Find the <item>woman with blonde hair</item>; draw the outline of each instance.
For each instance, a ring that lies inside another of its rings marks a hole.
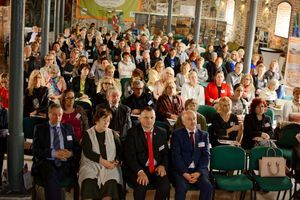
[[[155,82],[155,84],[153,90],[153,95],[155,99],[158,99],[159,97],[163,92],[164,87],[166,82],[173,82],[175,81],[174,74],[175,74],[173,69],[170,67],[168,67],[164,69],[159,80]]]
[[[184,83],[190,82],[189,81],[189,73],[191,69],[191,65],[187,62],[183,62],[181,65],[180,70],[180,74],[179,72],[176,76],[176,82],[177,90],[180,91],[181,91],[181,89]]]
[[[245,99],[250,105],[251,101],[255,98],[255,88],[253,83],[253,79],[251,75],[252,74],[244,74],[241,79],[240,83],[243,87],[244,91],[243,92],[243,97],[242,95],[243,99]]]
[[[238,118],[236,115],[231,112],[232,106],[232,102],[230,98],[228,97],[221,97],[219,100],[217,108],[217,112],[214,117],[213,120],[212,125],[213,133],[212,137],[213,141],[211,142],[215,142],[219,139],[234,140],[239,144],[241,143],[243,132],[243,127],[241,123],[239,123]]]
[[[113,78],[108,76],[104,76],[103,78],[99,80],[97,87],[95,98],[94,108],[95,107],[99,104],[104,103],[108,102],[107,101],[107,99],[106,99],[108,88],[117,86]]]
[[[158,97],[156,109],[157,113],[157,119],[161,121],[165,121],[169,119],[177,120],[178,115],[183,111],[183,104],[181,96],[176,94],[176,85],[174,82],[170,81],[171,82],[166,82],[164,88],[162,95]]]
[[[148,80],[147,84],[150,90],[153,90],[153,88],[155,84],[155,82],[159,80],[161,77],[162,73],[165,68],[164,62],[162,61],[158,61],[154,66],[154,67],[149,70],[148,76]]]
[[[46,117],[47,110],[48,104],[48,89],[49,88],[45,87],[45,82],[41,73],[40,70],[33,70],[29,78],[28,86],[26,90],[25,89],[24,102],[24,117],[34,116],[36,115]]]
[[[49,80],[47,81],[46,86],[48,87],[49,95],[50,100],[55,101],[53,102],[59,103],[59,99],[61,96],[61,95],[67,88],[66,81],[65,83],[64,77],[58,75],[59,73],[59,68],[57,65],[53,64],[54,65],[50,65],[48,69],[49,76]]]

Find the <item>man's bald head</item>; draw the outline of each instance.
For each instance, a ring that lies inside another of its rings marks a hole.
[[[186,110],[188,111],[184,111],[182,115],[182,120],[183,124],[185,127],[186,128],[190,130],[194,130],[196,129],[197,121],[197,116],[195,112],[191,110]]]

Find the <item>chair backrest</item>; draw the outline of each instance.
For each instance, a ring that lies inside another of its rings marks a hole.
[[[258,170],[259,168],[259,161],[262,157],[266,156],[267,150],[271,147],[260,146],[256,146],[258,147],[255,147],[250,150],[249,163],[249,169],[252,170]],[[276,156],[283,156],[283,154],[282,150],[278,149],[279,148],[274,148],[276,152]]]
[[[48,121],[48,119],[39,117],[27,117],[23,119],[23,126],[24,138],[31,139],[33,138],[33,134],[34,128],[35,125],[43,123],[47,121]]]
[[[216,109],[214,107],[206,105],[200,105],[198,108],[197,112],[201,114],[206,118],[206,122],[208,123],[212,123],[214,115],[216,114]]]
[[[276,143],[277,145],[281,147],[292,148],[297,144],[296,136],[299,132],[300,134],[300,125],[298,124],[290,124],[288,125],[287,125],[281,129],[281,133],[279,138]]]
[[[269,116],[271,118],[271,122],[273,126],[274,120],[274,111],[271,109],[269,107],[265,113],[265,115]]]
[[[245,170],[246,168],[246,154],[245,150],[239,147],[227,145],[220,145],[222,146],[217,146],[211,149],[211,153],[210,166],[211,169],[222,170]]]

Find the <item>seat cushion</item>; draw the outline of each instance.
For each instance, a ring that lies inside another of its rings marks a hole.
[[[292,184],[291,180],[287,177],[261,177],[257,175],[254,175],[253,177],[254,179],[258,184],[262,190],[269,191],[278,191],[287,190],[291,189],[293,185]]]
[[[234,175],[230,176],[222,175],[215,175],[214,177],[216,181],[217,187],[217,188],[222,189],[228,191],[246,191],[252,189],[253,185],[252,181],[248,179],[248,178],[246,175],[242,174],[240,175]]]

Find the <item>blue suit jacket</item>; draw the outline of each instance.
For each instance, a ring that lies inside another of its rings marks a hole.
[[[200,172],[201,174],[205,174],[208,169],[208,165],[210,157],[209,144],[209,140],[208,133],[201,131],[197,129],[195,136],[195,147],[194,150],[190,142],[189,135],[186,128],[181,128],[174,131],[172,135],[171,145],[171,149],[172,163],[175,173],[182,174],[191,171],[188,169],[190,165],[194,160],[195,167],[194,171]]]

